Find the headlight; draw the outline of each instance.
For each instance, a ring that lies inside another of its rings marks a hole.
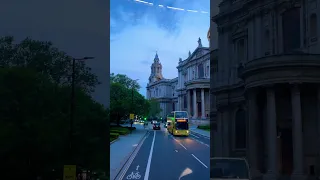
[[[188,133],[189,133],[188,129],[187,132]]]
[[[175,131],[176,133],[178,132],[176,131]]]

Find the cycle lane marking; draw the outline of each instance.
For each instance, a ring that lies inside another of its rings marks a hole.
[[[118,180],[122,180],[126,178],[126,176],[125,176],[130,168],[131,168],[132,164],[136,158],[138,154],[139,153],[141,148],[145,143],[146,139],[148,139],[150,134],[150,132],[147,132],[147,134],[142,141],[138,146],[136,150],[129,159],[127,164],[125,165],[124,169],[121,174],[119,178],[118,179]],[[140,175],[140,172],[139,173]]]

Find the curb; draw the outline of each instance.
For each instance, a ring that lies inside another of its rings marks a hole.
[[[139,145],[140,145],[142,141],[145,137],[149,131],[149,129],[141,138],[138,143],[138,145],[133,148],[133,149],[129,154],[129,155],[124,158],[125,160],[121,168],[119,168],[119,170],[114,174],[116,174],[114,178],[114,180],[116,180],[121,172],[122,172],[123,169],[128,162],[128,161],[133,154],[136,150]]]
[[[120,138],[119,136],[118,138],[114,140],[111,142],[110,141],[110,145],[119,140]]]
[[[190,130],[191,132],[198,135],[208,137],[206,138],[210,138],[210,136],[207,136],[196,132],[192,130]]]

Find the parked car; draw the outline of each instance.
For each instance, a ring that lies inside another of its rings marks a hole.
[[[213,158],[210,158],[210,180],[233,180],[237,179],[246,180],[251,180],[251,178],[249,166],[247,161],[243,158],[224,158],[217,157]]]

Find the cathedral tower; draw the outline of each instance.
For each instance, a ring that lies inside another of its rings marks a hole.
[[[151,74],[149,78],[149,83],[152,83],[160,80],[163,79],[162,72],[162,66],[159,59],[158,54],[156,53],[153,64],[151,66]]]

